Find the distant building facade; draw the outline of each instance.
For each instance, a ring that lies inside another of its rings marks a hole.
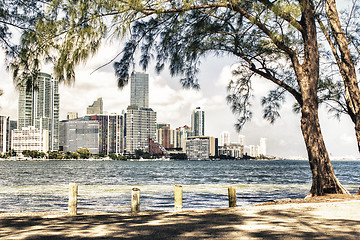
[[[248,146],[249,150],[249,154],[248,155],[252,157],[258,157],[259,155],[259,146],[257,145],[250,145]]]
[[[238,138],[240,146],[241,145],[245,146],[245,136],[243,135],[239,135]]]
[[[95,101],[94,100],[93,104],[87,107],[87,115],[103,114],[103,101],[101,97],[99,98]]]
[[[25,127],[32,126],[40,130],[43,129],[47,130],[49,135],[49,148],[52,152],[58,150],[59,137],[58,139],[59,131],[59,104],[58,81],[53,79],[51,75],[44,73],[39,73],[38,76],[31,89],[27,89],[27,86],[22,86],[19,91],[18,112],[18,128],[21,129]]]
[[[266,156],[267,153],[266,149],[267,151],[266,142],[266,138],[260,138],[259,153],[260,155],[265,156]]]
[[[93,154],[99,154],[99,122],[90,120],[86,121],[73,121],[65,120],[60,122],[60,141],[59,145],[61,151],[68,152],[74,152],[82,148],[86,148]]]
[[[12,132],[11,149],[15,151],[19,156],[20,153],[21,155],[24,150],[30,150],[34,151],[45,152],[45,153],[49,151],[49,134],[48,130],[44,129],[38,129],[33,126],[28,126],[30,127],[23,127],[21,130],[17,129],[13,130]]]
[[[149,108],[149,75],[145,73],[132,73],[131,76],[131,88],[130,105],[133,106],[137,106],[140,108]]]
[[[218,154],[220,157],[223,156],[235,159],[242,159],[244,154],[244,145],[236,144],[226,144],[228,145],[220,146],[219,145]]]
[[[192,128],[186,125],[181,127],[180,127],[176,129],[177,133],[177,148],[181,148],[184,153],[186,152],[186,139],[191,136],[192,136]]]
[[[188,137],[186,141],[186,153],[189,160],[209,160],[211,156],[212,157],[216,157],[218,154],[218,139],[213,137],[203,136],[191,136],[193,137]]]
[[[9,151],[11,146],[11,135],[10,118],[7,116],[0,116],[0,153],[5,153]]]
[[[119,154],[124,152],[124,120],[123,116],[115,114],[103,114],[101,115],[95,115],[89,116],[89,119],[92,120],[98,121],[99,125],[99,153],[105,154],[107,155],[111,153]]]
[[[126,153],[134,154],[136,149],[140,149],[146,152],[149,152],[149,138],[156,139],[156,112],[149,108],[142,108],[135,106],[130,106],[127,108],[126,121],[126,135],[125,139],[126,145]]]
[[[174,134],[172,130],[171,131],[170,126],[164,126],[162,127],[157,129],[157,140],[163,147],[167,149],[170,148],[174,148],[173,143],[172,145],[170,140],[171,138],[171,134]]]
[[[205,134],[205,120],[204,111],[199,107],[198,107],[194,110],[193,111],[191,117],[191,127],[193,131],[193,136],[204,136]]]
[[[230,139],[230,133],[227,131],[223,131],[225,132],[222,132],[220,137],[220,141],[219,145],[221,146],[230,145],[231,140]]]
[[[71,120],[79,118],[78,117],[78,112],[68,112],[67,115],[67,120]]]

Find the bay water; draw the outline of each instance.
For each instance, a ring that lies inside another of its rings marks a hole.
[[[261,202],[290,198],[304,198],[310,189],[312,179],[308,161],[279,160],[275,161],[95,161],[83,160],[67,161],[0,161],[0,212],[67,212],[68,190],[69,183],[77,183],[79,187],[78,206],[79,212],[92,212],[96,211],[115,212],[123,212],[130,211],[131,189],[137,186],[141,191],[141,211],[172,211],[174,207],[174,185],[179,184],[183,186],[183,203],[184,209],[206,209],[224,207],[228,206],[227,186],[235,186],[237,193],[237,206],[246,206]],[[341,183],[352,193],[356,193],[360,185],[360,161],[334,161],[333,166],[336,174]]]

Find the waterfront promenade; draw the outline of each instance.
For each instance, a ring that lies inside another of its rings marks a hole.
[[[244,208],[225,208],[208,210],[173,212],[141,212],[135,216],[129,213],[89,213],[76,216],[69,216],[57,213],[48,213],[44,214],[38,213],[1,213],[0,218],[0,239],[124,239],[359,239],[360,233],[360,200],[357,196],[349,199],[335,199],[315,201],[293,201],[283,204],[253,206]]]

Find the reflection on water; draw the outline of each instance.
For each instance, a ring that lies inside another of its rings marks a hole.
[[[136,187],[141,188],[141,210],[172,210],[174,206],[173,193],[175,184],[181,184],[183,188],[183,204],[185,209],[228,207],[227,187],[231,185],[236,188],[238,206],[245,206],[260,202],[286,198],[304,198],[309,191],[311,183],[311,173],[307,162],[303,161],[207,161],[133,162],[103,161],[54,161],[22,162],[0,161],[0,211],[67,211],[68,191],[68,183],[73,182],[79,184],[78,208],[80,212],[93,211],[122,212],[130,209],[131,188]],[[358,162],[333,162],[334,168],[340,181],[352,192],[356,192],[359,184],[360,174]]]

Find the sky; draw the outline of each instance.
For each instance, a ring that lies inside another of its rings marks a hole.
[[[159,75],[151,67],[146,71],[149,75],[149,105],[157,114],[157,123],[169,123],[172,129],[186,125],[191,126],[191,111],[200,106],[205,112],[205,135],[220,138],[221,132],[226,131],[230,132],[231,142],[238,142],[238,134],[245,135],[245,145],[259,145],[260,137],[265,137],[267,141],[267,155],[285,158],[306,158],[307,154],[300,128],[300,115],[291,111],[294,100],[291,96],[287,96],[280,112],[281,116],[273,125],[262,118],[261,97],[276,86],[268,81],[257,78],[252,84],[254,91],[253,108],[253,116],[252,121],[246,124],[239,134],[235,130],[236,116],[232,113],[226,101],[226,87],[231,75],[231,69],[236,63],[236,59],[229,56],[210,56],[202,60],[198,76],[200,84],[200,90],[188,90],[182,88],[178,77],[174,78],[166,70]],[[67,112],[78,112],[80,117],[86,115],[86,108],[98,98],[103,97],[104,112],[121,114],[122,110],[126,110],[130,102],[130,90],[129,85],[122,89],[118,89],[112,64],[93,72],[97,68],[115,57],[121,48],[121,43],[108,43],[103,45],[99,52],[85,63],[76,69],[76,80],[73,86],[66,86],[61,83],[59,88],[60,98],[60,120],[66,119]],[[331,158],[359,158],[353,125],[348,116],[343,116],[340,121],[331,117],[324,108],[320,106],[320,121],[326,145]],[[0,115],[10,116],[12,120],[17,120],[17,106],[18,96],[15,90],[11,75],[6,69],[4,58],[4,53],[0,51],[0,89],[4,90],[4,94],[0,98]],[[51,66],[44,66],[43,71],[51,74]],[[142,72],[142,69],[138,67],[135,71]]]

